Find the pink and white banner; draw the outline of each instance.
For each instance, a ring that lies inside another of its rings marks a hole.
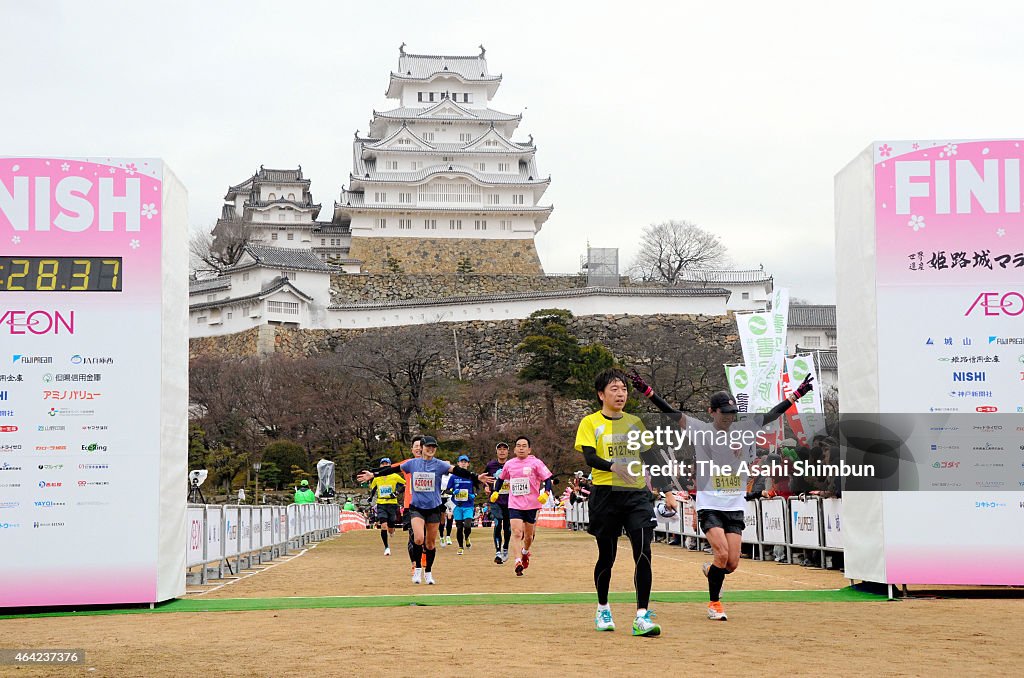
[[[184,192],[158,159],[0,158],[0,365],[0,517],[0,580],[0,607],[145,602],[167,599],[183,591],[183,571],[171,572],[184,563],[185,526],[184,497],[187,354],[185,277],[187,268]]]

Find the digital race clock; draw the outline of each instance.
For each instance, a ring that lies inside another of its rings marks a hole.
[[[62,292],[87,291],[104,292],[109,291],[120,292],[122,288],[122,257],[27,256],[23,257],[0,255],[0,292],[30,291],[35,292],[53,291]]]

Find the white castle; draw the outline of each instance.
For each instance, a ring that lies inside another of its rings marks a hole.
[[[477,56],[409,55],[400,47],[398,70],[391,73],[386,96],[398,102],[398,107],[387,111],[374,111],[367,137],[356,135],[353,145],[353,172],[334,209],[334,223],[349,223],[356,258],[362,251],[360,239],[466,240],[467,252],[479,248],[480,241],[526,241],[532,249],[532,242],[554,208],[539,204],[551,180],[539,174],[532,136],[526,142],[511,139],[522,117],[489,108],[502,76],[489,74],[483,47]]]
[[[517,281],[544,275],[533,240],[554,210],[541,202],[551,179],[538,173],[534,140],[512,140],[522,117],[489,108],[502,78],[488,71],[484,48],[474,56],[410,55],[399,47],[398,69],[391,73],[386,93],[399,107],[374,113],[366,136],[356,133],[353,145],[353,169],[328,222],[315,221],[320,208],[301,169],[261,169],[246,180],[228,188],[221,216],[213,231],[215,245],[244,231],[249,241],[240,259],[215,277],[190,283],[190,336],[205,337],[276,325],[322,329],[392,326],[454,320],[502,320],[523,318],[542,308],[563,307],[578,315],[723,314],[729,311],[762,309],[774,283],[765,271],[702,272],[701,280],[687,287],[619,287],[617,274],[582,287],[571,284],[527,285]],[[504,275],[496,293],[361,303],[331,299],[332,277],[358,275],[368,286],[394,284],[384,275],[397,273]]]

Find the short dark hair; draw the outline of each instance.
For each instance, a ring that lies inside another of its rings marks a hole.
[[[514,443],[516,443],[517,444],[519,440],[526,440],[527,444],[532,447],[532,445],[531,441],[529,437],[525,435],[520,435],[515,438]]]
[[[615,368],[610,368],[599,373],[595,379],[594,385],[596,392],[600,393],[604,391],[607,386],[615,380],[620,380],[628,389],[629,383],[629,377],[622,370]]]
[[[421,435],[417,435],[412,438],[411,442],[411,446],[418,442],[422,442],[423,436]]]

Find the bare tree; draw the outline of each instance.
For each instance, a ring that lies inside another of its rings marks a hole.
[[[341,348],[346,366],[367,383],[363,391],[364,398],[383,407],[392,415],[397,431],[397,439],[404,443],[410,440],[413,415],[423,415],[424,380],[440,359],[446,338],[437,326],[404,327],[377,331],[357,337]]]
[[[720,268],[728,265],[727,249],[716,235],[690,222],[672,220],[645,227],[641,239],[641,249],[628,270],[631,277],[644,281],[656,281],[671,285],[679,282],[681,273],[687,270]]]
[[[253,232],[252,225],[239,220],[218,220],[218,222],[211,233],[196,232],[191,235],[189,245],[192,271],[220,271],[235,264],[243,254],[246,245],[252,240]]]

